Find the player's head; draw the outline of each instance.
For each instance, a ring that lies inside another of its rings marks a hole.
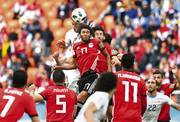
[[[78,28],[80,23],[84,23],[87,19],[87,15],[84,9],[80,8],[77,8],[73,10],[72,13],[71,17],[72,21],[72,24],[75,31],[77,31]]]
[[[124,54],[121,59],[121,63],[122,67],[126,69],[130,69],[133,68],[135,57],[133,54],[129,53],[125,54]]]
[[[53,81],[57,84],[63,84],[65,81],[65,75],[63,71],[61,70],[55,70],[53,73]]]
[[[153,77],[157,83],[157,84],[159,87],[162,83],[164,77],[164,73],[161,71],[157,69],[153,72]]]
[[[84,24],[80,24],[79,29],[79,31],[78,31],[83,42],[89,42],[91,35],[91,29],[88,25]]]
[[[112,36],[110,34],[106,33],[105,34],[105,38],[104,42],[108,42],[106,43],[111,44],[112,38]]]
[[[24,87],[26,85],[28,76],[27,77],[27,72],[23,70],[18,70],[14,72],[13,75],[13,79],[12,77],[13,81],[13,85],[12,83],[13,87],[18,88]]]
[[[93,37],[101,40],[104,41],[105,39],[104,29],[100,26],[95,26],[93,29]]]
[[[157,83],[155,79],[150,79],[146,81],[146,87],[148,92],[151,93],[157,90]]]
[[[101,74],[100,78],[99,78],[95,87],[95,91],[100,91],[109,92],[113,90],[115,91],[117,84],[117,78],[115,74],[111,72],[108,72]]]

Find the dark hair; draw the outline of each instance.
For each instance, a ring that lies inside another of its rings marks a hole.
[[[155,69],[155,72],[154,70],[153,75],[156,74],[160,74],[162,78],[163,76],[164,78],[164,72],[159,70],[160,69]]]
[[[1,82],[0,83],[0,88],[3,88],[3,86]]]
[[[57,83],[63,83],[65,80],[65,75],[63,71],[61,70],[55,70],[53,73],[53,81]]]
[[[104,28],[103,30],[102,26],[98,25],[96,26],[92,29],[93,35],[94,38],[95,34],[93,34],[97,31],[102,31],[104,33],[102,34],[106,34],[104,32]]]
[[[83,23],[82,23],[80,24],[79,24],[77,33],[78,32],[80,34],[82,29],[86,29],[90,30],[90,33],[92,33],[92,29],[87,25]]]
[[[106,33],[105,34],[105,40],[102,42],[108,42],[106,43],[111,44],[112,38],[110,34]]]
[[[101,75],[98,79],[97,83],[95,87],[95,91],[101,91],[108,92],[115,88],[116,88],[117,84],[117,77],[114,73],[110,72],[108,72],[101,74]]]
[[[27,72],[23,70],[18,70],[14,72],[13,75],[13,79],[12,77],[13,81],[13,85],[12,83],[13,87],[18,88],[24,87],[26,85],[28,76],[27,77]]]
[[[124,54],[122,57],[121,62],[122,67],[128,69],[132,68],[134,64],[135,56],[133,54],[129,53],[126,53],[128,54]]]

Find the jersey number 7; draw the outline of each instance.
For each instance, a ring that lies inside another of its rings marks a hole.
[[[10,108],[13,103],[15,99],[15,97],[9,95],[5,95],[4,94],[3,99],[7,99],[8,100],[5,106],[0,114],[1,117],[5,117]]]

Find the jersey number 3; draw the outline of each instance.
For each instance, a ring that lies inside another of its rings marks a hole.
[[[61,105],[62,107],[62,109],[60,110],[56,110],[56,113],[66,113],[66,101],[61,101],[61,98],[65,98],[67,96],[63,95],[56,95],[56,105]]]
[[[138,84],[134,82],[122,81],[122,84],[125,85],[125,102],[129,102],[129,89],[132,85],[133,89],[133,102],[136,103],[137,103],[137,94]]]
[[[15,99],[15,97],[9,95],[5,95],[4,94],[3,99],[7,99],[8,100],[5,106],[0,114],[1,117],[5,117],[8,111],[13,103]]]

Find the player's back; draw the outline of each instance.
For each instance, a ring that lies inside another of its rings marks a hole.
[[[77,98],[75,92],[63,86],[52,86],[50,87],[41,93],[41,94],[44,98],[46,100],[47,116],[47,122],[49,121],[58,122],[71,122],[73,121],[74,107],[75,106],[77,102]]]
[[[27,112],[30,116],[34,116],[38,114],[37,113],[35,109],[35,103],[32,97],[22,89],[13,88],[9,88],[0,91],[0,122],[15,122],[23,116],[24,112]]]
[[[121,72],[117,72],[118,79],[118,83],[117,88],[114,99],[114,109],[113,122],[120,122],[118,121],[127,122],[133,122],[131,121],[141,122],[142,103],[142,95],[146,95],[146,92],[145,83],[140,76],[135,73],[127,71],[119,71]]]

